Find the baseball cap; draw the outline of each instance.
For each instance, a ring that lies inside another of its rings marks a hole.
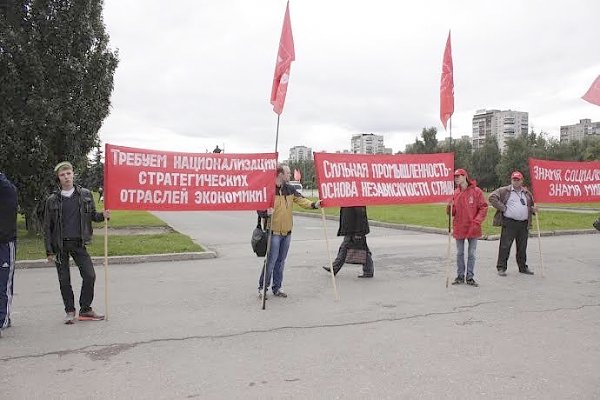
[[[60,169],[64,168],[64,167],[68,168],[73,169],[73,167],[71,163],[67,161],[62,161],[55,166],[54,171],[56,173],[58,173]]]
[[[466,171],[463,169],[458,169],[454,171],[454,176],[463,175],[461,176],[466,176],[468,175]]]
[[[517,171],[514,171],[511,175],[511,179],[514,179],[523,180],[523,176],[521,172]]]

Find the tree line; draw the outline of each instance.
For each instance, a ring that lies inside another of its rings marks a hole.
[[[473,149],[470,137],[444,141],[440,143],[436,140],[437,128],[423,128],[421,138],[417,138],[415,142],[406,146],[405,153],[416,154],[455,152],[454,160],[455,168],[465,168],[481,188],[487,191],[493,190],[500,186],[508,184],[511,172],[517,170],[522,172],[526,183],[530,182],[529,176],[528,159],[533,158],[549,160],[574,161],[587,161],[600,160],[600,138],[593,136],[587,137],[580,141],[562,142],[543,132],[537,133],[532,129],[528,134],[518,136],[507,141],[505,151],[501,152],[496,138],[492,136],[487,136],[481,148]]]
[[[54,167],[57,163],[66,160],[70,161],[78,171],[86,171],[90,165],[88,154],[99,145],[98,132],[110,109],[110,98],[113,88],[113,76],[118,63],[118,53],[108,48],[109,40],[102,18],[102,0],[5,0],[0,3],[0,169],[8,175],[18,188],[20,212],[25,215],[28,231],[38,231],[45,198],[56,186]]]

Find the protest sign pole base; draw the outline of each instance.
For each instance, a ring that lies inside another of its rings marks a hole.
[[[326,224],[326,220],[324,210],[325,209],[321,208],[321,212],[324,231],[324,236],[325,234],[327,252],[328,254],[330,271],[335,298],[336,301],[339,301],[339,296],[336,283],[334,269],[332,264],[332,260],[329,242],[327,234]]]
[[[105,219],[104,234],[104,263],[105,295],[105,310],[104,312],[105,316],[104,320],[107,321],[109,320],[108,291],[108,219]]]
[[[451,203],[450,209],[450,213],[448,217],[448,234],[447,255],[446,280],[446,288],[450,287],[449,286],[450,275],[451,257],[451,244],[452,234],[451,236],[452,230],[451,224],[452,214],[452,210],[453,206]]]
[[[540,266],[541,276],[544,277],[544,265],[542,252],[541,243],[541,236],[539,220],[537,213],[535,215],[537,229],[538,237],[538,245],[540,260]]]

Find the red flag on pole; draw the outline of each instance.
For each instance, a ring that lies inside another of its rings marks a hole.
[[[449,31],[443,59],[440,90],[440,117],[445,130],[447,125],[447,122],[454,112],[454,93],[453,70],[453,65],[451,47],[451,36]]]
[[[593,104],[600,106],[600,74],[593,83],[587,92],[582,98],[583,99]]]
[[[289,11],[289,0],[288,2],[284,18],[278,53],[276,63],[273,81],[272,90],[270,101],[273,106],[274,112],[280,115],[283,109],[286,96],[291,64],[295,59],[295,53]]]
[[[301,181],[301,172],[299,170],[295,169],[294,172],[294,180],[299,181]]]

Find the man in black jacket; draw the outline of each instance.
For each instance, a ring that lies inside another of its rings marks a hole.
[[[1,331],[11,325],[10,313],[12,304],[14,271],[15,267],[16,241],[17,194],[16,187],[8,180],[4,174],[0,172],[0,337]]]
[[[362,206],[356,206],[352,207],[341,207],[340,211],[339,228],[336,236],[345,236],[339,248],[337,257],[332,263],[335,275],[337,274],[346,261],[347,252],[350,247],[355,248],[360,248],[366,250],[366,261],[363,267],[363,274],[358,276],[360,278],[372,278],[374,275],[374,267],[371,253],[366,241],[366,235],[370,232],[367,215],[366,207]],[[322,267],[330,273],[330,268],[327,266]]]
[[[97,213],[91,192],[87,189],[74,185],[73,167],[69,162],[65,161],[58,164],[54,169],[60,189],[51,194],[46,201],[44,224],[44,231],[46,252],[49,262],[54,262],[57,269],[61,293],[65,308],[66,316],[64,320],[65,324],[72,324],[75,319],[75,312],[74,297],[70,279],[69,262],[70,255],[78,267],[83,281],[79,302],[79,320],[101,320],[105,317],[96,313],[91,306],[94,295],[95,273],[92,261],[85,246],[91,242],[93,232],[91,221],[100,222],[110,217],[110,211],[106,210],[102,213]]]

